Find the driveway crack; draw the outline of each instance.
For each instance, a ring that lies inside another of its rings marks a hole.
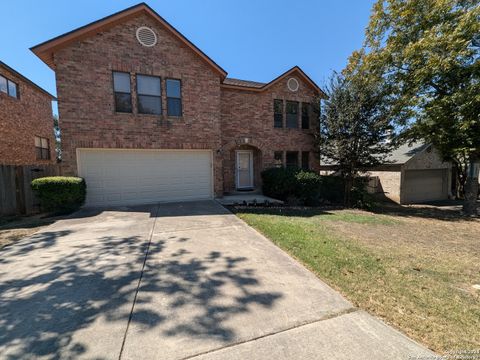
[[[183,358],[180,360],[185,360],[194,359],[200,356],[216,352],[254,341],[272,336],[286,332],[305,326],[336,318],[341,316],[355,312],[359,310],[358,308],[354,307],[350,307],[343,310],[329,313],[316,320],[309,321],[302,323],[283,329],[277,331],[264,334],[256,337],[233,343],[229,344],[225,346],[213,349],[192,355]]]
[[[137,299],[138,294],[143,276],[150,248],[152,241],[155,228],[158,217],[159,209],[161,205],[157,204],[155,212],[155,218],[149,235],[147,247],[144,258],[139,279],[137,285],[129,317],[123,338],[121,347],[118,359],[121,360],[123,353],[130,324],[132,320],[135,306]]]

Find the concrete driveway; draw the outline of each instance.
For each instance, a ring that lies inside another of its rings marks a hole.
[[[215,202],[209,201],[121,208],[110,210],[82,210],[73,218],[59,221],[31,237],[0,251],[0,358],[5,359],[203,359],[406,359],[416,356],[432,356],[430,352],[380,321],[357,309],[273,244]]]

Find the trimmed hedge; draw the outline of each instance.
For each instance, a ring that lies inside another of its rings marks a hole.
[[[73,211],[79,208],[84,203],[86,194],[86,185],[84,179],[77,177],[69,177],[55,176],[53,177],[45,177],[36,179],[32,181],[31,186],[33,190],[39,199],[42,210],[61,213]]]
[[[272,168],[262,171],[262,176],[263,186],[262,190],[265,195],[274,198],[285,201],[289,201],[295,199],[304,204],[310,206],[314,206],[326,201],[333,203],[342,203],[344,198],[344,183],[342,178],[335,176],[321,176],[313,172],[292,168]]]

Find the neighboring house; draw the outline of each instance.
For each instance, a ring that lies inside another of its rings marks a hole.
[[[37,165],[55,162],[55,142],[53,128],[52,100],[56,100],[53,96],[13,69],[0,61],[0,165]]]
[[[63,173],[85,177],[88,186],[87,205],[107,205],[211,198],[235,191],[259,188],[261,184],[260,171],[279,163],[318,170],[319,162],[315,159],[312,133],[319,125],[312,115],[310,104],[323,92],[300,68],[295,67],[268,83],[261,83],[228,78],[225,71],[148,6],[142,3],[33,47],[32,51],[56,72],[61,132]]]
[[[368,169],[367,173],[372,179],[369,186],[371,192],[379,194],[393,201],[401,204],[416,203],[448,199],[450,195],[451,183],[451,164],[447,162],[443,162],[438,152],[430,145],[419,143],[401,145],[390,154],[383,165],[372,169]],[[334,170],[335,166],[322,163],[320,167],[322,172]]]

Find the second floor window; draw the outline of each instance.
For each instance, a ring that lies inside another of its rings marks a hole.
[[[14,82],[0,75],[0,91],[5,93],[14,98],[18,98],[18,85]]]
[[[291,101],[287,101],[286,104],[286,127],[289,128],[298,128],[298,113],[299,103],[297,102]]]
[[[181,81],[174,79],[167,79],[166,82],[167,104],[167,115],[169,116],[182,117],[182,110],[181,87]]]
[[[160,77],[143,75],[137,75],[137,86],[138,108],[138,113],[145,114],[150,114],[159,115],[162,113],[161,98],[161,84]]]
[[[39,160],[49,160],[50,158],[50,152],[49,139],[35,136],[35,143],[36,159]]]
[[[130,81],[130,74],[123,72],[113,72],[113,78],[115,98],[115,111],[119,112],[132,113],[132,107]]]
[[[277,128],[282,128],[283,126],[283,100],[275,99],[274,102],[274,127]]]
[[[302,120],[301,125],[302,129],[309,129],[310,125],[310,121],[311,105],[308,103],[302,103]]]

